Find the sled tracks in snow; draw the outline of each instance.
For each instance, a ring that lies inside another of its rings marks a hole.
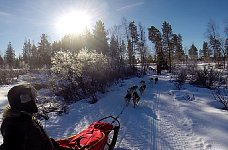
[[[151,143],[150,150],[157,150],[161,147],[159,143],[160,143],[159,140],[160,139],[159,136],[159,127],[158,123],[159,123],[158,119],[159,113],[159,108],[160,96],[160,92],[158,91],[157,90],[156,95],[155,101],[153,107],[154,113],[156,116],[156,118],[151,118]]]
[[[204,144],[202,140],[203,139],[198,138],[193,134],[192,127],[192,120],[187,118],[184,114],[182,114],[178,107],[179,107],[179,104],[172,100],[172,96],[171,98],[170,95],[166,94],[162,94],[163,99],[165,99],[160,102],[159,113],[160,117],[159,124],[159,138],[158,145],[161,147],[155,147],[157,148],[153,150],[192,150],[192,149],[196,150],[200,150],[204,149]],[[171,102],[166,102],[170,100]],[[168,109],[166,108],[169,107]]]
[[[122,121],[122,128],[120,128],[120,135],[117,142],[117,150],[165,150],[201,150],[205,149],[203,140],[195,136],[193,132],[193,125],[192,120],[187,117],[183,112],[180,107],[178,101],[173,101],[173,97],[166,93],[158,91],[154,91],[151,99],[151,93],[144,99],[139,107],[135,109],[133,108],[127,109],[127,113],[124,113],[124,115],[128,115],[125,120]],[[138,118],[140,118],[140,122],[138,122]],[[138,130],[138,132],[134,131]],[[139,109],[139,111],[136,110]]]

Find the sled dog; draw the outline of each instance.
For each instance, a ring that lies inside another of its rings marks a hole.
[[[140,83],[141,85],[139,89],[140,93],[140,95],[142,95],[146,87],[145,82],[146,81],[141,81]]]
[[[132,95],[132,93],[130,89],[129,90],[128,88],[127,93],[124,98],[126,106],[128,106],[130,102]]]
[[[155,79],[155,85],[158,81],[158,77],[155,77],[154,81]]]
[[[134,91],[132,94],[132,98],[134,106],[135,109],[136,106],[139,102],[140,98],[137,92],[138,91]]]
[[[138,87],[137,85],[130,87],[131,92],[136,91]]]

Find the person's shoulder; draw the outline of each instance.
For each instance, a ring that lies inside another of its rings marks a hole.
[[[19,126],[20,124],[22,125],[32,121],[32,117],[26,114],[25,114],[18,112],[13,112],[9,109],[5,111],[4,111],[3,115],[3,119],[2,126],[5,125],[13,127],[14,126]]]

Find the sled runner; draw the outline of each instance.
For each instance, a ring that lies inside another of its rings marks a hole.
[[[98,121],[94,122],[85,129],[78,134],[74,135],[71,136],[64,139],[56,140],[59,146],[59,149],[68,150],[66,149],[73,150],[113,150],[115,146],[120,126],[120,124],[116,117],[110,116],[108,116],[103,118]],[[109,119],[114,120],[110,123],[106,122],[103,121],[106,120],[111,120]],[[111,135],[112,133],[112,137],[110,137]],[[108,141],[111,140],[110,142]]]

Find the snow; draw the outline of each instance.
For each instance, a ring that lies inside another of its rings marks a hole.
[[[51,115],[49,120],[45,121],[41,121],[49,136],[56,139],[66,137],[81,131],[93,122],[98,120],[108,115],[119,116],[119,120],[121,125],[116,146],[116,150],[145,150],[149,149],[158,150],[214,150],[226,150],[228,146],[228,111],[222,110],[222,105],[214,100],[212,93],[209,89],[196,87],[186,84],[183,86],[183,90],[175,90],[174,84],[170,82],[170,77],[167,75],[162,75],[158,76],[159,79],[157,84],[151,83],[150,79],[151,74],[142,78],[133,78],[126,80],[119,84],[111,87],[108,92],[99,96],[99,101],[94,104],[89,104],[84,100],[71,105],[69,109],[69,113],[59,116]],[[145,81],[147,86],[140,100],[138,107],[134,108],[132,103],[127,107],[125,107],[124,97],[128,88],[134,85],[139,85],[141,80]],[[0,86],[0,101],[1,113],[0,117],[2,117],[2,110],[7,104],[7,100],[6,96],[8,91],[13,85],[8,86]],[[46,93],[41,91],[40,90],[39,94]],[[0,143],[2,143],[2,137],[0,137]]]

